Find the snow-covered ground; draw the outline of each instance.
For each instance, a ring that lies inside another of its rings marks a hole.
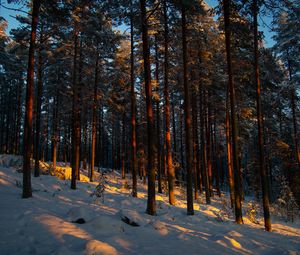
[[[54,176],[46,175],[36,178],[32,177],[33,197],[29,199],[21,199],[21,192],[22,174],[17,171],[20,162],[13,157],[13,161],[0,160],[0,255],[53,254],[61,255],[78,254],[94,255],[99,254],[111,255],[120,254],[142,254],[146,255],[183,254],[286,254],[300,254],[300,222],[288,223],[278,217],[273,220],[273,230],[270,234],[264,230],[262,221],[258,224],[254,224],[245,216],[243,225],[235,225],[233,216],[227,207],[228,197],[213,198],[210,207],[204,204],[204,196],[195,202],[195,216],[186,216],[186,206],[184,194],[177,193],[177,206],[168,206],[168,198],[164,195],[157,195],[157,216],[150,216],[145,214],[146,202],[146,187],[140,182],[138,188],[138,198],[131,198],[128,186],[132,181],[122,181],[116,172],[108,172],[104,199],[91,196],[98,182],[77,182],[77,190],[70,190],[70,180],[61,180]],[[140,226],[132,226],[124,223],[121,219],[126,217]],[[85,220],[84,224],[72,223],[80,218]]]

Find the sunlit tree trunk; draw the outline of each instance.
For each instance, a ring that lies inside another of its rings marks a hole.
[[[232,149],[232,157],[234,177],[235,199],[235,211],[236,223],[241,224],[243,223],[242,213],[241,192],[241,178],[239,169],[237,141],[237,131],[236,108],[235,89],[233,79],[232,69],[231,48],[231,35],[230,14],[230,10],[231,0],[223,0],[224,8],[224,12],[225,34],[225,41],[227,61],[228,83],[230,95],[231,120],[231,127]]]
[[[229,106],[229,92],[227,89],[226,104],[226,122],[225,126],[226,130],[226,138],[227,158],[227,163],[228,179],[230,194],[231,208],[233,208],[235,199],[234,198],[234,180],[232,162],[232,153],[231,144],[230,129],[230,125]]]
[[[164,87],[165,109],[165,124],[166,154],[168,181],[169,202],[171,205],[175,205],[174,185],[175,179],[175,175],[172,158],[171,136],[170,121],[170,107],[169,84],[169,68],[168,64],[169,46],[168,17],[167,12],[167,2],[168,1],[164,0],[163,6],[164,12],[164,72]]]

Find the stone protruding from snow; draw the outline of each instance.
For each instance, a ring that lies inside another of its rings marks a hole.
[[[144,214],[140,214],[138,211],[131,209],[121,209],[119,212],[120,217],[122,221],[132,226],[144,226],[152,221],[150,220],[152,219],[148,219],[148,215]]]
[[[91,221],[94,217],[95,219],[95,212],[85,207],[73,207],[75,208],[71,208],[67,214],[67,218],[70,222],[77,223],[78,219],[79,221],[79,218],[82,223],[82,219],[86,222]]]
[[[98,240],[91,240],[87,242],[85,249],[85,255],[115,255],[119,254],[116,249],[112,246],[106,243],[102,242]]]

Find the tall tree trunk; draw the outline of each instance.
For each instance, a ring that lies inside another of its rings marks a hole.
[[[21,101],[22,97],[22,86],[23,82],[20,80],[18,84],[17,103],[17,120],[16,141],[16,145],[15,143],[16,150],[16,154],[20,154],[20,131],[21,127],[22,111]],[[1,147],[1,143],[0,145]]]
[[[122,179],[125,179],[126,178],[125,171],[125,143],[126,139],[125,135],[126,137],[125,123],[126,115],[124,110],[123,114],[122,123],[122,135],[121,152],[121,167]]]
[[[259,63],[258,40],[258,32],[257,15],[259,11],[257,3],[257,0],[253,0],[253,4],[254,32],[254,57],[255,79],[257,89],[256,98],[258,130],[258,142],[259,152],[260,170],[262,190],[263,200],[264,217],[265,231],[271,231],[271,219],[269,209],[269,183],[266,168],[265,162],[264,147],[264,142],[263,121],[261,105],[261,89],[259,73]]]
[[[75,25],[74,32],[74,49],[73,70],[73,95],[72,116],[73,114],[72,121],[72,172],[71,185],[71,189],[76,189],[76,181],[78,177],[77,177],[79,170],[79,154],[80,146],[78,136],[79,133],[80,135],[80,125],[78,119],[78,110],[79,112],[78,105],[78,94],[77,73],[77,65],[78,43],[78,35],[79,31],[78,30],[77,25]]]
[[[230,190],[230,194],[231,208],[233,208],[235,199],[234,196],[234,180],[232,162],[232,153],[231,144],[230,139],[231,141],[230,132],[230,125],[229,106],[229,91],[227,88],[226,105],[226,135],[227,155],[227,161],[228,181]]]
[[[133,13],[132,0],[131,1],[131,13],[130,17],[131,39],[131,55],[130,62],[131,68],[130,68],[131,90],[131,141],[131,163],[132,185],[132,195],[133,197],[137,197],[137,159],[136,155],[137,151],[136,144],[136,105],[135,88],[134,83],[135,85],[134,68],[134,41],[133,20]]]
[[[164,86],[165,108],[165,128],[166,150],[166,154],[168,181],[169,203],[173,206],[175,203],[174,186],[175,178],[175,174],[172,159],[171,135],[170,122],[170,107],[169,84],[169,78],[168,74],[169,70],[168,62],[169,48],[168,50],[169,45],[168,24],[167,5],[167,2],[168,1],[164,0],[164,6],[163,4],[164,14],[164,69],[165,73],[164,74]]]
[[[181,164],[181,168],[184,169],[185,169],[184,154],[183,136],[183,114],[181,108],[180,110],[180,152]]]
[[[187,182],[187,215],[194,215],[193,200],[193,189],[192,184],[193,186],[192,177],[192,161],[191,138],[191,124],[190,107],[189,88],[188,84],[187,61],[187,51],[186,28],[186,14],[185,5],[183,1],[181,1],[182,26],[182,40],[183,62],[183,70],[184,92],[184,102],[185,124],[185,130],[186,160]]]
[[[33,104],[33,98],[34,76],[34,60],[35,62],[34,56],[36,44],[36,33],[38,21],[39,12],[41,1],[39,0],[33,0],[32,20],[31,27],[30,45],[29,50],[28,63],[27,76],[26,99],[26,109],[25,113],[24,134],[24,141],[23,164],[23,191],[22,198],[28,198],[32,196],[31,179],[31,173],[30,160],[32,149],[32,126]]]
[[[216,186],[217,194],[220,198],[221,197],[220,182],[220,176],[221,162],[220,147],[217,140],[217,132],[216,113],[216,107],[214,110],[214,118],[213,133],[214,155],[214,160],[215,174],[216,180],[215,178],[216,184]]]
[[[207,108],[206,113],[207,111],[206,118],[206,126],[205,124],[206,132],[206,140],[207,158],[207,167],[209,183],[209,193],[212,198],[214,194],[213,191],[213,185],[212,166],[212,152],[211,133],[211,113],[210,106],[208,102],[209,98],[209,94],[208,92],[206,96],[206,92],[204,92],[205,96],[205,104]]]
[[[95,163],[95,153],[96,139],[96,135],[97,115],[97,96],[98,90],[97,92],[98,86],[98,74],[99,56],[97,51],[96,55],[95,70],[94,90],[93,104],[92,123],[92,132],[91,151],[91,160],[90,177],[90,181],[93,182],[94,173]]]
[[[43,161],[48,161],[49,159],[49,126],[50,110],[50,105],[49,98],[47,99],[46,108],[46,116],[45,133],[45,149],[44,151],[45,155],[44,159],[46,159]]]
[[[198,133],[197,128],[198,130],[197,119],[197,114],[198,116],[196,97],[196,91],[193,91],[192,96],[192,124],[193,130],[192,134],[193,138],[193,161],[194,181],[194,190],[195,200],[198,199],[199,194],[198,183],[198,164],[199,162],[197,161],[198,141]]]
[[[152,103],[152,86],[151,82],[150,61],[150,53],[148,39],[148,29],[146,9],[146,0],[140,0],[141,8],[142,30],[143,51],[144,69],[144,74],[146,97],[147,119],[148,150],[148,191],[147,208],[146,212],[151,215],[156,215],[155,189],[155,179],[154,156],[154,146],[153,133],[154,123]]]
[[[57,93],[54,100],[53,109],[53,115],[52,132],[52,166],[54,170],[56,168],[57,158],[57,144],[59,136],[58,133],[58,99],[58,91]]]
[[[206,204],[210,204],[211,202],[210,196],[209,181],[208,166],[207,153],[207,149],[206,130],[207,127],[206,122],[207,118],[206,115],[205,96],[205,92],[201,85],[201,90],[200,88],[201,94],[201,112],[200,116],[201,120],[200,122],[201,130],[201,144],[203,168],[203,173],[205,190]]]
[[[38,56],[38,66],[37,77],[38,81],[37,84],[37,88],[36,115],[36,120],[35,141],[35,161],[34,176],[37,177],[40,175],[39,169],[40,151],[41,151],[40,146],[40,134],[41,118],[41,114],[42,94],[43,84],[42,77],[42,73],[43,61],[42,52],[43,34],[43,26],[41,26],[40,38],[40,42]]]
[[[241,192],[241,180],[239,168],[238,156],[237,131],[238,133],[237,126],[236,113],[236,109],[235,89],[233,79],[232,69],[231,48],[231,35],[230,14],[230,10],[231,0],[223,0],[224,8],[224,14],[225,34],[226,50],[228,74],[228,83],[230,94],[231,121],[232,143],[232,157],[234,177],[235,199],[235,211],[236,223],[241,224],[243,223],[242,213]]]
[[[173,136],[173,144],[174,149],[173,153],[176,154],[177,152],[177,143],[176,138],[177,134],[176,129],[176,123],[175,108],[174,97],[171,97],[171,102],[172,116],[172,120]]]
[[[87,107],[85,106],[83,111],[82,126],[82,133],[83,138],[82,151],[82,168],[86,170],[87,168],[87,163],[88,165],[87,158],[87,150],[88,136],[87,127],[88,129],[87,114]]]
[[[161,139],[160,130],[160,108],[159,103],[160,105],[159,86],[159,68],[158,49],[157,37],[155,34],[155,78],[157,82],[157,86],[156,91],[158,95],[157,94],[156,105],[156,134],[157,154],[156,152],[157,158],[157,167],[158,189],[158,193],[162,193],[162,182],[161,163],[161,144],[160,137]]]

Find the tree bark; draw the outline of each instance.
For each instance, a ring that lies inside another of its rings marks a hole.
[[[121,167],[122,179],[125,179],[126,178],[125,171],[125,143],[126,139],[125,136],[126,132],[125,127],[125,120],[126,118],[125,111],[123,112],[122,129],[122,136],[121,153]]]
[[[271,231],[271,220],[269,208],[269,182],[267,174],[265,162],[264,147],[264,142],[263,119],[262,115],[261,96],[261,89],[259,73],[259,63],[258,40],[258,32],[257,15],[259,11],[257,3],[257,0],[253,0],[253,12],[254,24],[253,29],[254,27],[254,61],[255,77],[255,81],[257,89],[256,98],[257,115],[258,131],[258,138],[259,156],[260,170],[262,190],[263,200],[264,217],[265,231]]]
[[[205,124],[206,132],[206,140],[207,158],[207,167],[209,183],[209,193],[210,197],[213,197],[214,196],[213,189],[213,185],[212,166],[212,152],[211,133],[211,112],[209,102],[208,104],[209,93],[204,92],[205,96],[205,103],[207,111],[206,118],[206,126]]]
[[[189,89],[188,84],[187,61],[187,51],[186,28],[186,13],[185,6],[183,1],[181,1],[182,27],[182,40],[183,62],[183,70],[184,92],[184,102],[185,124],[185,135],[186,149],[186,160],[187,182],[187,215],[194,215],[193,200],[193,189],[192,184],[193,186],[192,177],[192,161],[191,138],[191,125],[190,106]]]
[[[224,8],[224,12],[225,34],[226,51],[227,61],[228,83],[230,94],[231,121],[232,143],[232,157],[235,187],[235,211],[236,223],[241,224],[243,223],[242,213],[241,192],[241,180],[239,166],[238,157],[237,130],[236,109],[235,89],[233,79],[232,69],[231,46],[231,35],[230,14],[230,10],[231,0],[223,0]]]
[[[131,136],[131,163],[132,185],[132,195],[133,197],[137,197],[137,159],[136,155],[137,151],[136,146],[136,105],[135,88],[134,83],[135,85],[134,68],[134,41],[133,20],[133,13],[132,0],[131,1],[131,13],[130,17],[131,37],[131,54],[130,63],[131,67],[130,71],[131,87]]]
[[[54,100],[53,109],[53,115],[52,132],[52,166],[54,170],[56,168],[57,158],[57,143],[59,138],[58,131],[58,110],[58,91],[57,93]]]
[[[234,180],[232,162],[232,153],[231,144],[230,139],[231,141],[230,132],[230,124],[229,105],[229,90],[227,90],[226,103],[226,125],[225,123],[226,129],[226,133],[227,161],[228,180],[230,192],[231,209],[232,208],[234,208],[234,200],[235,202],[234,193]]]
[[[148,168],[147,166],[148,174],[148,192],[147,207],[146,212],[151,215],[156,215],[155,189],[155,179],[154,156],[154,140],[153,133],[154,123],[152,101],[152,86],[151,82],[150,61],[150,52],[148,40],[148,29],[146,9],[146,0],[140,0],[141,6],[142,30],[143,51],[144,69],[144,74],[146,97],[147,119],[148,150]]]
[[[159,88],[159,68],[158,49],[157,37],[155,34],[155,78],[157,82],[157,86],[156,91],[158,95],[156,101],[156,133],[157,155],[157,168],[158,188],[158,193],[162,193],[162,182],[161,163],[161,154],[160,127],[160,108],[159,103],[160,105]]]
[[[37,85],[37,89],[36,114],[36,120],[35,141],[35,162],[34,175],[35,177],[39,177],[40,173],[39,169],[40,151],[41,151],[40,144],[40,136],[41,118],[41,114],[42,94],[43,87],[42,74],[43,60],[42,53],[42,49],[41,49],[43,41],[43,28],[41,25],[40,40],[38,62],[37,80],[38,79]]]
[[[99,56],[97,51],[96,55],[95,70],[94,89],[93,105],[92,122],[92,132],[91,151],[91,160],[90,177],[90,181],[93,182],[94,173],[95,163],[95,155],[96,139],[96,135],[97,115],[97,103],[98,83],[98,74]]]
[[[198,124],[197,126],[198,118],[197,114],[198,116],[196,97],[196,91],[193,91],[192,98],[192,119],[193,135],[192,133],[193,139],[193,161],[194,181],[194,194],[195,200],[198,199],[199,195],[198,182],[198,172],[199,174],[198,165],[198,160],[197,156],[198,148]]]
[[[163,6],[164,16],[164,86],[165,108],[165,124],[166,154],[168,181],[169,202],[171,205],[175,205],[174,185],[175,179],[175,175],[172,158],[171,136],[170,121],[170,107],[169,84],[169,78],[168,74],[169,70],[168,62],[169,48],[168,50],[169,45],[168,28],[167,2],[168,1],[164,0]]]
[[[72,121],[72,154],[72,170],[71,185],[71,189],[76,189],[76,184],[77,176],[79,169],[79,147],[80,147],[79,143],[78,134],[80,134],[80,125],[78,119],[78,94],[77,73],[77,65],[78,43],[78,35],[79,31],[78,30],[77,25],[75,25],[74,32],[74,49],[73,70],[73,97],[72,116],[73,114]]]
[[[31,27],[30,43],[28,61],[27,77],[26,96],[26,108],[25,112],[24,135],[24,141],[23,164],[23,192],[22,197],[27,198],[32,197],[31,177],[31,173],[30,160],[32,149],[32,126],[33,104],[33,98],[34,76],[34,63],[35,61],[34,56],[36,44],[36,33],[38,21],[39,12],[41,1],[39,0],[33,0],[32,20]]]

